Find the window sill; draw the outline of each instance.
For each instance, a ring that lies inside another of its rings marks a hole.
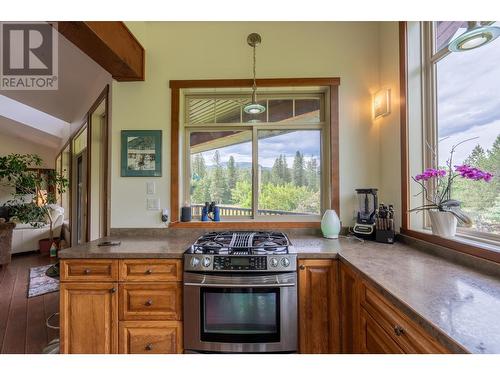
[[[500,247],[484,242],[474,240],[470,238],[463,237],[458,235],[452,239],[437,236],[432,234],[431,230],[414,230],[401,228],[401,233],[408,236],[416,238],[438,245],[445,247],[464,253],[499,263],[500,263]]]
[[[208,228],[216,230],[223,229],[289,229],[312,228],[320,228],[320,222],[318,221],[287,222],[281,221],[232,221],[210,222],[193,221],[189,222],[173,222],[169,224],[169,228]]]

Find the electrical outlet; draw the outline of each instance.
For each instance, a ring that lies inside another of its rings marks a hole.
[[[150,210],[160,210],[160,199],[158,198],[147,198],[147,209]]]
[[[150,181],[146,183],[146,191],[148,195],[152,195],[155,194],[155,183],[154,181]]]

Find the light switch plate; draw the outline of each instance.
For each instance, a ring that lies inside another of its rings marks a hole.
[[[147,209],[150,210],[160,210],[160,199],[158,198],[147,198]]]
[[[155,194],[155,183],[154,181],[150,181],[146,183],[146,191],[148,195],[149,195]]]

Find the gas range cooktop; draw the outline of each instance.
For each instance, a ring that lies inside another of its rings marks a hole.
[[[280,232],[231,232],[212,232],[202,236],[191,246],[190,253],[197,254],[240,255],[263,254],[284,254],[288,253],[289,241],[286,235]]]
[[[184,253],[184,267],[186,271],[222,272],[227,271],[256,271],[261,272],[294,271],[296,266],[296,255],[289,253],[290,242],[285,234],[280,232],[249,231],[210,232],[202,236]]]

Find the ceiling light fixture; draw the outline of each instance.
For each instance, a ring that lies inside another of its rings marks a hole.
[[[262,105],[257,102],[257,97],[256,92],[257,88],[256,83],[256,46],[261,43],[261,36],[256,33],[250,33],[247,38],[247,42],[253,49],[253,75],[252,98],[252,102],[244,106],[244,111],[249,114],[254,115],[263,113],[267,109]]]
[[[490,22],[468,21],[468,26],[465,32],[450,42],[448,46],[448,49],[453,52],[461,52],[471,50],[479,47],[491,42],[500,35],[500,27],[492,26]]]

